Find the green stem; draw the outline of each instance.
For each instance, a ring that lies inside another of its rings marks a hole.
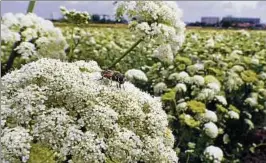
[[[31,0],[33,1],[30,1],[28,6],[27,13],[33,13],[34,8],[36,3],[36,0]]]
[[[260,143],[262,144],[258,144],[255,148],[257,148],[261,146],[266,146],[266,143]]]
[[[176,113],[176,109],[177,105],[176,100],[176,96],[173,100],[174,108],[174,113]]]
[[[74,37],[74,26],[72,26],[71,31],[71,47],[69,57],[70,60],[72,60],[72,58],[74,50],[74,46],[75,42]]]
[[[190,155],[189,152],[187,158],[186,163],[188,163],[190,158]]]
[[[144,40],[142,38],[140,39],[136,42],[126,51],[125,52],[122,56],[112,63],[111,66],[108,67],[108,69],[111,69],[112,68],[119,62],[127,55],[141,42]]]
[[[184,131],[181,135],[179,140],[177,144],[177,147],[180,145],[185,134],[184,135]]]

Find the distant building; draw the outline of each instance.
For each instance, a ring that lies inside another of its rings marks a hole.
[[[201,19],[201,23],[203,23],[207,25],[212,25],[220,23],[219,22],[219,17],[202,17]]]
[[[239,17],[233,17],[229,16],[231,17],[224,17],[222,18],[222,22],[238,23],[245,23],[256,24],[260,24],[260,18],[255,18]]]

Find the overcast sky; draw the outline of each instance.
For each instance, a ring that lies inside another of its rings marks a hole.
[[[200,21],[201,16],[216,16],[221,17],[230,15],[234,16],[245,17],[256,17],[261,18],[261,22],[266,23],[266,0],[262,1],[177,1],[177,3],[184,13],[183,20],[187,22],[194,21]],[[87,11],[90,13],[101,14],[105,14],[112,15],[114,12],[113,8],[112,1],[41,1],[36,3],[36,6],[34,12],[38,15],[47,18],[52,18],[52,13],[55,18],[61,17],[59,7],[64,6],[69,9],[74,9],[82,11]],[[16,13],[21,12],[25,13],[29,2],[25,1],[1,1],[1,16],[5,13],[10,12]]]

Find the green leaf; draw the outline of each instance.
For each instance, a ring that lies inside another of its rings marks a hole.
[[[163,101],[170,101],[175,100],[176,94],[176,90],[175,89],[171,89],[171,90],[163,95],[162,98]]]

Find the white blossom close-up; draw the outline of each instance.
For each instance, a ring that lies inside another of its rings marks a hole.
[[[178,162],[178,158],[173,149],[174,139],[172,132],[168,128],[167,114],[163,111],[160,98],[155,98],[137,88],[132,84],[128,82],[123,83],[123,89],[117,88],[115,80],[108,83],[101,79],[101,70],[97,63],[93,61],[86,62],[82,61],[70,63],[52,59],[40,59],[40,60],[24,65],[21,69],[13,71],[2,77],[2,91],[1,100],[5,100],[1,104],[4,113],[9,113],[4,117],[0,118],[6,122],[3,125],[4,132],[1,140],[4,151],[8,152],[8,155],[4,155],[4,160],[10,160],[15,158],[28,160],[31,138],[32,136],[39,143],[44,143],[53,150],[59,153],[61,159],[70,154],[72,155],[72,161],[91,162],[104,162],[111,159],[121,162],[136,162],[142,160],[146,162],[152,160],[155,162]],[[21,131],[26,136],[14,137],[13,134],[7,126],[17,126],[13,129],[20,128],[14,135],[19,135]],[[8,141],[13,137],[14,141]],[[17,149],[21,151],[26,152],[17,152]],[[7,119],[12,119],[12,121],[7,121]],[[32,132],[27,132],[30,128]]]

